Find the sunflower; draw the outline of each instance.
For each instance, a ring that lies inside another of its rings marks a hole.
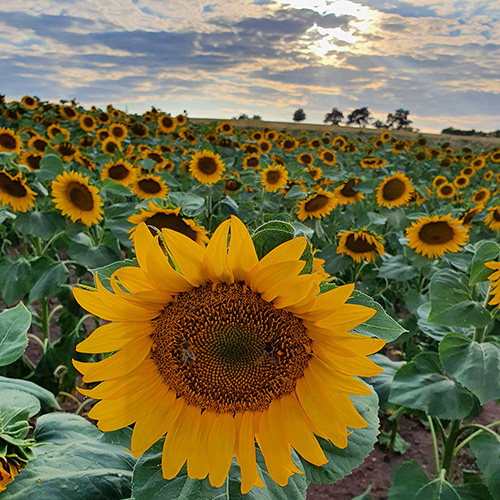
[[[39,152],[31,152],[25,151],[21,153],[19,160],[20,164],[28,167],[32,171],[39,170],[41,160],[44,156],[44,154]]]
[[[446,182],[441,182],[438,186],[436,190],[437,196],[442,199],[447,199],[452,198],[454,197],[456,193],[456,189],[454,185],[450,183]]]
[[[152,226],[156,228],[160,231],[165,228],[173,230],[183,234],[189,238],[202,246],[208,242],[207,231],[201,226],[196,224],[194,220],[180,215],[180,207],[173,209],[163,208],[149,201],[149,210],[141,209],[140,213],[130,216],[127,220],[135,226],[129,231],[130,235],[130,239],[134,239],[138,225],[144,223],[148,226]],[[152,234],[156,234],[154,231]]]
[[[35,110],[38,106],[36,98],[29,96],[26,95],[21,99],[21,103],[24,108],[30,110]]]
[[[183,114],[180,114],[175,117],[175,120],[177,124],[177,126],[181,127],[185,125],[187,122],[187,116]]]
[[[384,144],[388,142],[392,139],[391,133],[387,131],[386,131],[381,134],[380,139]]]
[[[20,154],[23,146],[23,144],[20,138],[13,130],[6,128],[0,128],[0,152],[11,153],[15,152],[18,156]]]
[[[484,168],[486,164],[486,159],[482,157],[477,157],[471,162],[470,166],[476,170],[478,170]]]
[[[484,221],[485,225],[487,225],[491,230],[498,231],[500,230],[500,205],[496,205],[488,209],[489,212],[487,216]]]
[[[267,154],[272,150],[272,143],[269,141],[264,139],[259,141],[259,146],[262,153]]]
[[[299,146],[298,141],[292,137],[285,137],[281,142],[281,147],[284,152],[288,152],[293,151]]]
[[[408,149],[407,142],[404,140],[398,140],[400,141],[395,141],[392,146],[392,150],[391,150],[393,154],[399,154],[404,151]]]
[[[309,218],[315,218],[320,219],[329,214],[338,204],[338,200],[332,192],[319,188],[318,191],[301,201],[298,205],[296,213],[299,220],[303,221]]]
[[[278,137],[278,133],[274,130],[269,130],[269,131],[265,133],[265,136],[268,141],[270,141],[275,142]]]
[[[64,172],[56,177],[56,180],[52,181],[52,193],[53,201],[57,209],[61,210],[62,214],[69,216],[73,222],[79,221],[88,226],[95,224],[102,218],[103,213],[102,208],[103,204],[97,188],[89,185],[89,178],[77,172]]]
[[[111,121],[111,117],[108,113],[104,112],[100,112],[97,117],[98,122],[102,125],[106,125],[110,123]]]
[[[496,163],[500,162],[500,151],[494,151],[490,156],[490,160],[495,163]]]
[[[140,123],[133,123],[130,128],[130,131],[133,136],[137,138],[145,138],[149,136],[149,129],[144,124]]]
[[[114,156],[116,151],[122,151],[122,147],[121,142],[116,139],[112,137],[108,137],[102,142],[101,147],[102,152],[109,155],[110,156]]]
[[[376,190],[376,194],[377,204],[380,206],[389,207],[389,208],[402,206],[408,202],[414,189],[411,185],[411,179],[401,172],[398,172],[390,177],[386,177],[379,185]]]
[[[332,151],[328,149],[323,149],[318,152],[318,156],[322,161],[325,165],[330,166],[334,165],[336,162],[336,154]]]
[[[14,480],[15,476],[17,476],[20,470],[25,467],[25,463],[20,461],[15,461],[10,457],[0,457],[0,493],[6,490],[6,486]],[[5,454],[7,451],[8,447],[6,447]]]
[[[307,166],[310,167],[313,165],[314,161],[314,157],[309,153],[302,153],[297,157],[297,161],[302,164]]]
[[[311,167],[313,168],[308,168],[305,172],[311,176],[313,180],[320,180],[323,174],[323,170],[319,167]]]
[[[432,217],[425,216],[412,223],[411,227],[406,229],[407,238],[409,239],[408,246],[413,249],[419,254],[431,258],[436,258],[441,256],[447,252],[456,252],[460,251],[460,247],[465,245],[468,239],[468,229],[462,226],[462,221],[457,219],[452,219],[450,214],[440,217],[436,215]]]
[[[54,147],[54,150],[60,155],[63,162],[69,162],[76,158],[75,157],[79,155],[79,149],[70,142],[61,142]]]
[[[465,175],[458,175],[453,181],[454,186],[458,188],[459,189],[461,189],[469,185],[470,181],[469,177]]]
[[[225,121],[227,122],[221,122],[216,128],[217,133],[221,133],[229,135],[233,133],[234,129],[233,125],[229,122]]]
[[[178,124],[178,123],[175,118],[174,118],[168,114],[163,114],[165,115],[160,115],[157,120],[158,125],[161,132],[166,134],[171,132],[175,130]]]
[[[351,403],[349,394],[368,395],[372,390],[354,375],[366,377],[379,374],[382,370],[365,356],[381,349],[385,341],[348,333],[376,312],[362,305],[345,304],[355,285],[345,285],[319,295],[319,275],[300,274],[305,264],[300,258],[307,244],[306,238],[296,238],[277,247],[259,261],[250,235],[241,221],[233,216],[218,227],[205,249],[183,234],[165,228],[160,236],[153,236],[143,223],[136,229],[135,246],[139,267],[122,267],[110,277],[114,293],[107,290],[96,276],[97,289],[82,286],[74,289],[74,297],[85,309],[111,323],[102,326],[76,347],[79,352],[115,352],[112,356],[95,363],[72,362],[82,374],[84,384],[105,380],[94,389],[79,389],[84,395],[100,400],[89,413],[102,431],[116,430],[134,423],[130,450],[137,458],[165,435],[162,457],[162,476],[167,479],[175,478],[186,461],[188,477],[199,479],[209,478],[211,486],[220,487],[226,480],[234,454],[241,470],[241,491],[244,495],[255,486],[265,486],[256,468],[255,439],[263,455],[268,473],[277,484],[284,486],[293,473],[301,473],[291,459],[292,447],[307,461],[318,466],[328,462],[314,435],[325,437],[340,449],[348,446],[348,429],[364,428],[367,424]],[[232,236],[227,246],[229,228]]]
[[[71,136],[70,132],[65,128],[61,126],[55,124],[51,124],[47,129],[47,135],[50,139],[55,140],[59,139],[57,137],[60,133],[63,137],[64,142],[65,141],[69,141]]]
[[[130,185],[132,181],[136,178],[136,170],[132,164],[126,161],[122,160],[117,160],[119,161],[107,163],[101,172],[101,180],[104,180],[108,178],[116,182],[125,186]]]
[[[0,202],[5,206],[9,204],[14,212],[26,212],[30,208],[34,207],[35,201],[36,193],[29,188],[26,183],[26,179],[23,178],[20,171],[14,178],[4,169],[0,171]]]
[[[322,146],[322,144],[319,138],[314,138],[309,141],[309,148],[312,149],[316,149]]]
[[[220,155],[208,150],[203,150],[202,152],[198,151],[192,157],[189,168],[191,175],[197,179],[200,182],[204,184],[212,184],[216,183],[221,179],[222,175],[225,170],[225,166],[221,159]]]
[[[426,150],[420,150],[415,153],[415,159],[420,162],[426,160],[428,155],[427,154]]]
[[[369,262],[374,262],[377,256],[385,254],[382,237],[369,233],[364,227],[362,230],[356,231],[345,231],[336,235],[340,238],[337,248],[337,254],[348,255],[356,262],[360,262],[364,261]]]
[[[467,228],[471,228],[473,224],[473,218],[482,211],[482,206],[478,206],[480,207],[474,207],[466,211],[460,220],[462,225]]]
[[[260,147],[257,145],[250,143],[246,143],[244,144],[243,144],[242,148],[245,153],[249,155],[256,155],[260,157],[261,153]]]
[[[486,263],[485,262],[485,266],[495,271],[487,278],[491,281],[490,285],[491,289],[488,293],[494,296],[492,298],[489,302],[490,305],[497,305],[500,309],[500,262],[491,261]]]
[[[362,168],[365,168],[378,169],[386,165],[387,161],[380,158],[372,157],[368,157],[361,160],[360,159],[360,164]]]
[[[486,188],[481,188],[473,194],[471,200],[476,204],[483,204],[489,199],[491,194],[489,190]]]
[[[131,184],[130,187],[133,193],[137,195],[140,199],[144,200],[156,197],[159,198],[165,198],[169,190],[169,189],[165,182],[160,177],[153,174],[148,174],[138,178],[134,179]]]
[[[226,194],[234,194],[238,192],[242,186],[242,183],[236,178],[232,177],[223,180],[224,184],[224,188],[223,193]]]
[[[198,143],[198,139],[196,135],[191,132],[187,127],[185,127],[180,131],[179,136],[186,141],[192,146],[194,146]]]
[[[442,184],[447,182],[447,178],[446,177],[441,175],[437,175],[433,180],[432,183],[433,188],[435,188],[435,189],[441,185]]]
[[[472,177],[476,171],[473,167],[469,166],[466,166],[460,170],[460,175],[463,175],[468,177]]]
[[[79,154],[75,159],[75,160],[88,170],[95,170],[96,166],[94,160],[91,158],[82,154]]]
[[[79,113],[78,112],[73,106],[61,106],[59,109],[59,113],[60,113],[62,117],[69,121],[76,121],[78,118]]]
[[[97,123],[95,119],[91,115],[87,114],[82,114],[79,119],[79,124],[81,129],[86,132],[90,132],[96,129]]]
[[[120,142],[122,142],[127,137],[128,131],[126,126],[122,123],[115,122],[110,125],[108,129],[109,135],[111,137]]]
[[[345,151],[347,144],[347,139],[343,136],[337,136],[332,139],[331,144],[332,148],[337,151]]]
[[[353,178],[344,182],[333,191],[338,201],[339,205],[354,204],[358,201],[364,199],[364,194],[354,189],[356,185],[360,182],[360,178]]]
[[[261,183],[265,188],[267,192],[275,192],[285,187],[287,183],[288,179],[288,172],[284,166],[280,165],[272,165],[274,166],[269,166],[260,172],[261,174]]]
[[[247,155],[243,158],[242,167],[244,171],[250,167],[252,168],[256,171],[260,169],[259,156],[257,155]]]
[[[489,170],[488,170],[484,173],[483,178],[483,180],[488,182],[489,181],[493,178],[493,171]]]

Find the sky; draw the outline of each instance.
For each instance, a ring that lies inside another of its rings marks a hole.
[[[336,106],[346,116],[354,109],[367,106],[375,118],[385,121],[387,114],[401,108],[408,110],[414,126],[424,132],[437,132],[446,127],[489,131],[500,129],[500,0],[98,0],[0,0],[0,91],[10,102],[28,94],[52,101],[75,98],[84,106],[109,104],[132,113],[141,113],[154,106],[173,115],[187,110],[189,117],[230,119],[243,113],[271,121],[291,121],[295,109],[304,108],[307,123],[322,123],[326,113]]]

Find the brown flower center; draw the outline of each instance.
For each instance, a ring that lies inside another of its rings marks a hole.
[[[14,137],[11,135],[7,133],[1,133],[0,136],[0,146],[5,149],[9,151],[12,151],[16,149],[17,143]]]
[[[161,190],[161,186],[156,180],[152,179],[141,179],[138,183],[139,188],[144,192],[148,194],[156,194],[160,192]]]
[[[159,229],[166,228],[174,230],[187,236],[195,242],[197,238],[197,232],[192,229],[180,216],[173,214],[167,214],[159,212],[143,221],[149,226],[153,226]],[[154,232],[153,235],[157,235]]]
[[[266,176],[266,180],[268,184],[275,184],[280,181],[281,177],[281,173],[280,172],[276,170],[272,170],[272,171],[267,172]]]
[[[332,153],[328,152],[325,152],[323,155],[324,162],[325,161],[329,162],[333,161],[334,158]]]
[[[217,169],[217,164],[214,158],[210,157],[202,157],[198,159],[198,168],[203,174],[207,175],[211,175],[215,173]]]
[[[28,156],[27,156],[26,160],[30,168],[34,170],[38,170],[40,167],[41,156],[30,155]]]
[[[486,197],[486,192],[484,191],[479,191],[474,197],[474,199],[476,202],[481,201]]]
[[[130,170],[125,166],[121,164],[116,164],[118,165],[113,165],[109,168],[108,173],[109,177],[114,180],[122,180],[126,178],[130,174]]]
[[[322,209],[323,208],[327,205],[329,199],[326,195],[318,194],[311,199],[305,203],[304,208],[306,212],[312,213]]]
[[[73,204],[79,209],[83,211],[91,211],[94,207],[94,200],[90,191],[87,186],[76,182],[71,182],[68,186],[67,190],[69,198]]]
[[[391,201],[397,200],[402,197],[405,193],[407,188],[405,183],[399,179],[395,178],[390,180],[383,186],[382,193],[384,200]]]
[[[355,197],[357,193],[359,192],[353,189],[354,188],[358,182],[356,179],[349,179],[344,185],[340,191],[340,192],[343,196],[348,198]]]
[[[173,388],[177,395],[183,397],[187,403],[203,409],[220,413],[250,411],[262,411],[268,408],[271,402],[293,392],[297,379],[301,377],[308,363],[311,341],[303,324],[289,312],[275,307],[241,284],[209,284],[178,295],[175,301],[166,306],[154,324],[152,357],[167,385]]]
[[[500,222],[500,210],[497,209],[493,211],[493,219],[496,221]]]
[[[23,198],[27,195],[27,190],[20,179],[11,180],[10,176],[3,172],[0,172],[0,190],[9,195],[18,198]]]
[[[171,128],[174,124],[174,122],[172,118],[165,116],[166,117],[162,117],[161,122],[164,127],[168,129],[169,128]]]
[[[419,233],[419,239],[423,242],[428,245],[437,245],[446,243],[453,240],[454,234],[453,228],[451,228],[447,222],[443,221],[439,221],[435,222],[431,222],[427,223],[420,229]]]
[[[441,193],[444,195],[448,195],[452,193],[453,191],[451,186],[447,185],[446,185],[441,188]]]
[[[372,243],[370,243],[362,237],[359,237],[356,239],[354,234],[349,234],[347,237],[345,242],[346,248],[355,253],[364,253],[371,252],[376,250],[376,246]]]
[[[93,127],[94,125],[94,120],[90,117],[85,117],[83,121],[84,125],[89,128]]]
[[[117,126],[113,126],[111,130],[111,134],[116,138],[120,138],[124,136],[125,134],[124,130],[121,127]]]

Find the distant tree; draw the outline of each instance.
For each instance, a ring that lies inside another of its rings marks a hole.
[[[376,120],[373,124],[374,127],[379,129],[384,128],[388,128],[387,124],[383,122],[380,120]]]
[[[401,108],[396,110],[394,114],[390,113],[388,114],[386,123],[388,128],[394,127],[399,130],[402,129],[411,130],[410,125],[413,121],[408,119],[409,111]]]
[[[301,107],[294,112],[293,119],[293,121],[298,122],[304,121],[306,119],[306,115],[303,109]]]
[[[367,107],[356,109],[348,115],[347,120],[347,125],[356,124],[359,126],[367,125],[370,119],[371,114]]]
[[[251,117],[252,120],[261,121],[262,119],[263,118],[259,115],[253,115],[252,119]]]
[[[235,120],[248,120],[250,119],[248,115],[244,113],[240,114],[237,118],[236,116],[231,119]]]
[[[326,124],[330,122],[331,122],[332,125],[337,125],[343,120],[344,116],[342,112],[335,107],[334,107],[331,112],[325,114],[324,123]]]

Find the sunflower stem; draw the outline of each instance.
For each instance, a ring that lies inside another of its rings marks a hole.
[[[447,437],[444,441],[443,446],[443,453],[441,465],[441,468],[446,471],[446,476],[449,477],[452,469],[454,457],[455,444],[458,437],[461,431],[460,426],[460,420],[452,420],[450,427],[450,431]]]
[[[50,343],[50,320],[49,309],[48,298],[44,297],[40,299],[40,312],[41,328],[44,339],[46,343]]]
[[[430,428],[432,439],[433,448],[435,461],[436,475],[439,474],[440,470],[440,466],[439,451],[437,443],[437,439],[433,421],[431,416],[427,416]]]

